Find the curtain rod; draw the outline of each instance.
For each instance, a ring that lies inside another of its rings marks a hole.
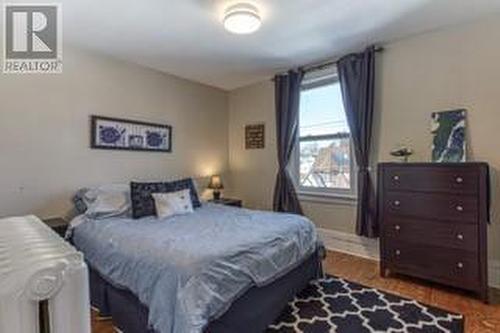
[[[310,72],[320,70],[331,66],[337,64],[337,62],[343,57],[340,57],[332,61],[322,62],[323,63],[312,64],[299,67],[305,72]],[[378,52],[383,52],[384,48],[382,47],[376,47],[374,52],[380,53]]]
[[[306,73],[312,72],[324,69],[336,64],[343,57],[339,57],[332,61],[328,61],[314,64],[310,64],[299,67],[301,69]],[[375,52],[379,53],[384,51],[384,47],[375,47]],[[287,72],[282,72],[275,75],[285,74]],[[273,76],[272,81],[274,81],[274,77]]]

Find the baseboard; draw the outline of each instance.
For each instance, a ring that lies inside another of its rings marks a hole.
[[[318,228],[318,232],[325,246],[328,250],[340,252],[378,261],[379,259],[379,244],[378,240],[370,239],[352,234],[328,229]],[[489,286],[500,290],[500,261],[496,260],[489,260],[488,265]]]
[[[500,261],[496,260],[489,260],[488,264],[489,286],[500,290]]]
[[[319,228],[318,231],[321,238],[324,243],[325,247],[329,250],[350,254],[357,256],[379,261],[379,244],[378,240],[370,239],[358,236],[354,234],[346,233],[328,229]]]

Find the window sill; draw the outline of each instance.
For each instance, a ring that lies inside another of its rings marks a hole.
[[[304,191],[300,191],[296,194],[298,194],[299,201],[318,203],[330,204],[335,205],[342,205],[357,206],[357,196],[348,194],[330,193],[321,193]]]

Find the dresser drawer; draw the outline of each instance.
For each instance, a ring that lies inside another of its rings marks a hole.
[[[389,268],[411,275],[424,278],[462,288],[473,289],[477,288],[479,280],[479,267],[477,255],[463,251],[430,246],[399,242],[393,242],[385,247],[384,260]]]
[[[478,193],[478,187],[479,179],[477,170],[466,168],[445,169],[438,167],[429,167],[425,168],[419,167],[401,167],[394,166],[385,169],[384,178],[384,186],[386,190],[400,190],[421,191],[440,192],[465,193],[474,194]]]
[[[478,220],[477,197],[454,195],[449,194],[429,193],[389,192],[384,194],[384,214],[391,216],[405,216],[444,221],[456,221],[477,224]]]
[[[383,222],[383,236],[389,243],[395,241],[410,242],[425,245],[442,247],[446,248],[463,250],[474,253],[478,253],[478,228],[475,224],[449,223],[438,222],[427,220],[421,220],[395,217],[389,218]]]

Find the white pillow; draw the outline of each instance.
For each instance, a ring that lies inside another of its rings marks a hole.
[[[128,186],[119,184],[114,184],[112,185],[105,185],[90,189],[84,195],[87,204],[87,208],[85,215],[91,218],[97,219],[102,218],[106,218],[124,215],[128,213],[131,209],[130,196],[130,191]]]
[[[93,202],[89,206],[86,215],[93,218],[102,218],[118,216],[125,214],[130,208],[129,200],[125,194],[117,192],[111,192],[109,193],[103,193],[99,194]]]
[[[88,188],[87,187],[84,194],[84,198],[89,201],[92,201],[96,199],[100,194],[105,193],[121,193],[125,194],[130,195],[130,185],[128,184],[124,184],[116,183],[114,184],[106,184]]]
[[[158,218],[165,218],[170,217],[175,215],[179,215],[188,214],[193,212],[193,208],[191,199],[190,194],[190,189],[185,189],[180,191],[167,193],[153,193],[152,196],[154,200],[155,204],[156,212]]]

